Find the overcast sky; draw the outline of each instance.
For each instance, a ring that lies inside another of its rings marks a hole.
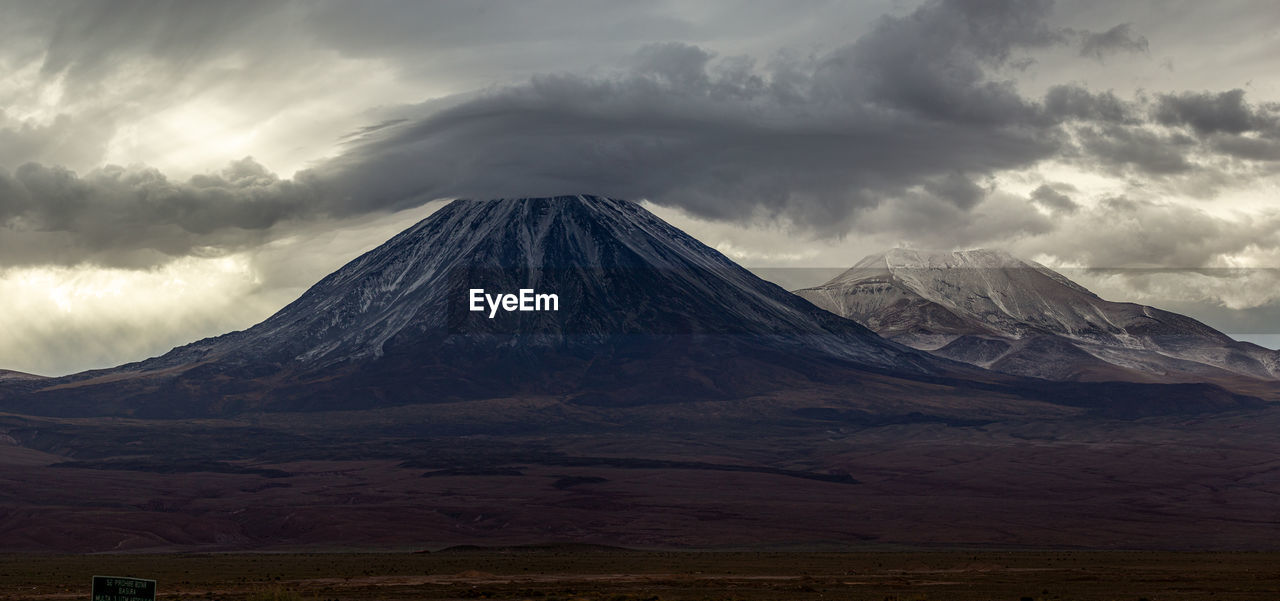
[[[1280,333],[1280,204],[1276,203],[1280,147],[1280,9],[1272,2],[975,0],[971,1],[745,2],[235,2],[12,2],[0,5],[0,336],[0,367],[55,375],[148,357],[191,340],[253,325],[330,271],[434,210],[442,198],[594,193],[633,199],[750,268],[843,267],[894,245],[940,250],[993,246],[1060,268],[1136,268],[1071,274],[1108,299],[1138,301],[1184,311],[1235,334]]]

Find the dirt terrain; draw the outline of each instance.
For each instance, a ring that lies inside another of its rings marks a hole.
[[[871,424],[827,416],[699,430],[691,419],[638,431],[601,425],[599,434],[494,435],[478,432],[448,435],[438,430],[448,417],[438,408],[407,407],[394,410],[329,414],[262,415],[238,420],[80,420],[0,416],[8,441],[0,446],[0,550],[49,552],[412,550],[463,544],[491,545],[577,543],[665,549],[788,546],[805,549],[858,550],[896,544],[1098,549],[1275,550],[1280,530],[1280,410],[1124,420],[1072,419],[967,423],[961,420]],[[713,405],[697,409],[716,419]]]
[[[580,547],[549,547],[518,549],[455,549],[424,553],[380,554],[206,554],[188,555],[0,556],[0,600],[85,599],[91,575],[133,575],[157,580],[158,599],[260,599],[423,600],[490,599],[639,601],[644,600],[915,600],[984,601],[995,599],[1047,601],[1060,600],[1260,600],[1280,597],[1280,555],[1269,553],[1034,552],[953,551],[941,552],[897,551],[850,553],[754,552],[649,552]]]

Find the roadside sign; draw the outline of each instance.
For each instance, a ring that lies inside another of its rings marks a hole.
[[[156,581],[136,578],[103,576],[93,576],[92,583],[92,601],[155,601],[156,591]]]

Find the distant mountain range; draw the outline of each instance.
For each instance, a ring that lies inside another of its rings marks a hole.
[[[1218,382],[1237,388],[1259,389],[1255,382],[1273,383],[1280,375],[1280,353],[1234,339],[1190,317],[1138,304],[1107,301],[1045,266],[994,250],[933,252],[898,249],[866,257],[844,273],[823,285],[795,291],[816,305],[865,325],[887,338],[944,357],[1002,372],[1055,380],[1161,382]]]
[[[31,414],[74,416],[199,417],[257,412],[347,410],[489,398],[549,395],[570,406],[628,406],[739,399],[780,391],[829,387],[864,413],[910,413],[923,403],[929,412],[982,416],[991,399],[1007,414],[1043,402],[1117,412],[1221,410],[1252,401],[1178,372],[1180,385],[1151,388],[1056,386],[978,369],[1055,379],[1132,380],[1126,371],[1092,355],[1123,336],[1154,348],[1191,348],[1187,336],[1223,337],[1199,323],[1167,313],[1140,323],[1057,275],[992,253],[962,254],[963,266],[900,270],[906,255],[898,252],[865,262],[826,287],[793,295],[757,276],[631,202],[594,196],[454,202],[325,278],[272,317],[246,330],[195,342],[146,361],[52,379],[11,379],[0,386],[0,408]],[[1197,366],[1209,376],[1227,372],[1213,364],[1176,360],[1135,345],[1129,361]],[[983,402],[936,402],[937,385],[985,397]],[[1222,350],[1224,366],[1239,363],[1261,374],[1275,366]],[[861,388],[869,378],[897,382],[884,392],[870,393]],[[538,295],[554,295],[556,306],[533,310]],[[1115,305],[1136,316],[1156,314],[1137,306]],[[902,345],[856,323],[861,320]]]

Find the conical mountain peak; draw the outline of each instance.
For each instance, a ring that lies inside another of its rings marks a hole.
[[[329,275],[270,318],[248,329],[180,347],[163,356],[110,370],[67,377],[77,382],[115,383],[124,372],[136,383],[148,378],[182,383],[196,398],[214,397],[219,407],[238,402],[261,403],[249,393],[251,381],[271,381],[273,407],[290,408],[301,402],[331,406],[370,397],[395,402],[495,394],[603,391],[646,398],[717,397],[777,387],[796,378],[821,377],[848,369],[875,369],[915,375],[949,373],[963,367],[883,339],[862,326],[822,310],[755,275],[636,204],[610,197],[580,196],[455,201]],[[172,398],[158,397],[148,402],[171,404],[156,411],[172,410]],[[113,396],[125,402],[131,393],[116,391]]]

